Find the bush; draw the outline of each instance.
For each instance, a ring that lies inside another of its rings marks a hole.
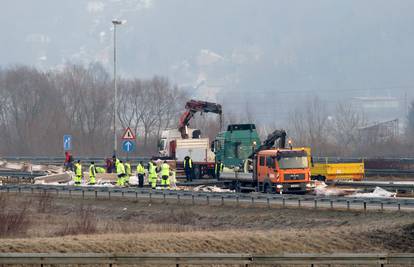
[[[64,228],[60,231],[55,234],[63,236],[66,235],[92,234],[98,231],[97,223],[98,225],[98,220],[94,210],[91,206],[84,207],[82,204],[76,212],[76,215],[73,222],[66,224]]]
[[[26,233],[29,227],[30,223],[28,214],[29,202],[23,202],[19,210],[16,209],[10,210],[7,209],[9,203],[9,199],[7,195],[3,193],[0,193],[0,204],[2,208],[0,211],[0,236],[1,238],[5,237],[9,237],[13,236],[22,235]],[[16,203],[12,203],[17,206]]]

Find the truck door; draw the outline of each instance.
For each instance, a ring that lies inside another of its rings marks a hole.
[[[275,182],[275,161],[273,157],[270,156],[266,158],[266,162],[267,172],[268,176],[272,182]]]
[[[257,173],[257,177],[258,181],[262,182],[263,181],[263,177],[265,177],[267,173],[267,168],[265,164],[266,160],[266,157],[264,156],[259,156],[258,165]]]

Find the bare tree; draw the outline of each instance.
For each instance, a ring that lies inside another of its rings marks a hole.
[[[355,150],[357,146],[360,142],[359,131],[360,128],[366,125],[366,117],[362,110],[355,106],[350,103],[345,103],[341,102],[336,105],[334,114],[331,121],[331,132],[332,132],[336,142],[341,149],[342,150],[342,154],[346,153],[350,153],[350,151]]]

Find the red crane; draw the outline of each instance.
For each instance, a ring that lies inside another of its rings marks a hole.
[[[191,100],[186,103],[185,107],[186,111],[182,114],[179,120],[179,123],[178,128],[180,132],[183,139],[187,139],[188,135],[186,129],[189,124],[189,122],[194,115],[195,113],[199,112],[204,113],[202,112],[209,113],[207,112],[215,113],[220,115],[220,129],[222,125],[222,108],[220,104],[209,102],[203,101]]]

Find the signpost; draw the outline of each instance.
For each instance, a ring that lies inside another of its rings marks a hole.
[[[125,140],[124,142],[123,140],[122,147],[124,151],[125,152],[130,153],[128,152],[133,152],[135,149],[135,144],[134,142],[129,140]]]
[[[135,135],[130,128],[131,127],[127,127],[125,130],[125,131],[122,137],[123,140],[135,140],[136,136],[135,138]]]
[[[129,153],[134,151],[135,149],[135,140],[136,136],[135,135],[129,127],[127,127],[122,137],[123,143],[122,142],[122,147],[123,151],[127,153],[127,161],[129,157]]]
[[[64,151],[68,151],[72,150],[72,136],[70,135],[64,135],[63,138],[63,145]]]

